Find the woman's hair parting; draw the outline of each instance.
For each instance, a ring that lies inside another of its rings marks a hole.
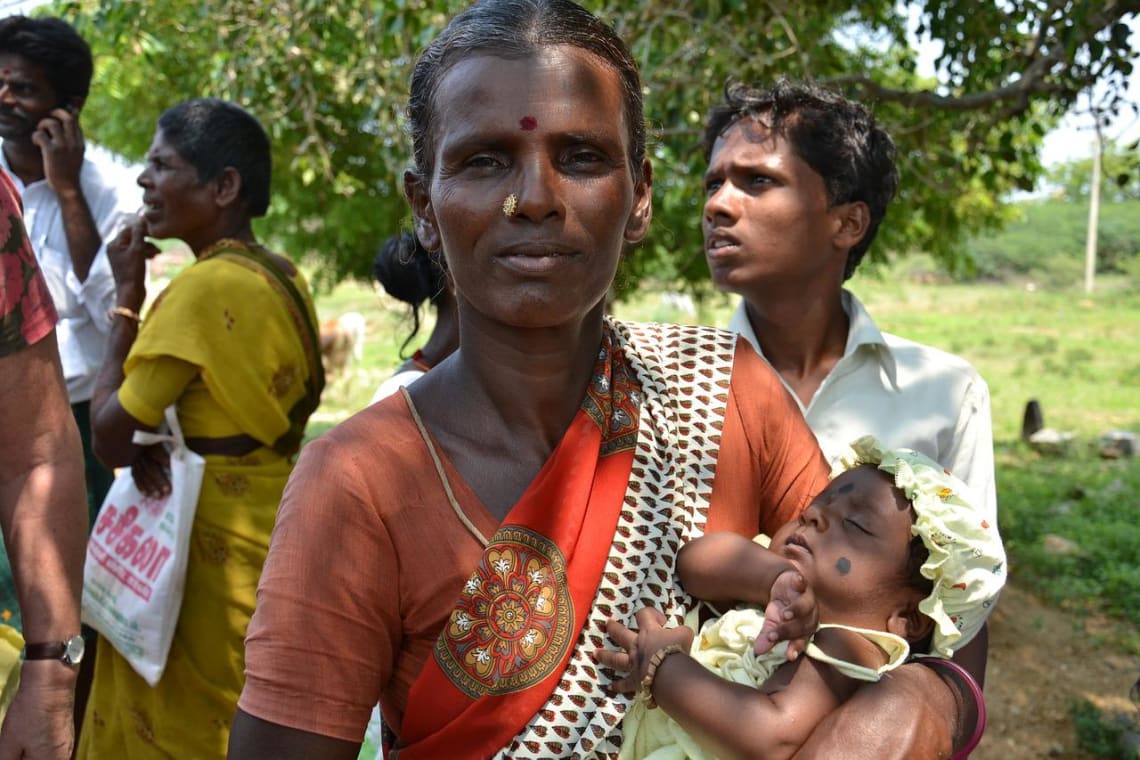
[[[481,0],[458,14],[419,57],[413,71],[407,112],[411,130],[416,168],[425,182],[431,179],[435,143],[436,93],[446,73],[458,62],[477,55],[491,55],[510,59],[527,57],[544,48],[562,45],[576,47],[592,53],[612,67],[621,78],[625,116],[628,123],[631,170],[635,182],[641,181],[642,165],[646,155],[646,133],[640,77],[637,66],[628,48],[612,28],[585,9],[570,0]]]

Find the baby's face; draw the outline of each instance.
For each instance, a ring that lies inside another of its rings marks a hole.
[[[821,621],[881,629],[901,591],[905,589],[907,559],[913,521],[911,504],[894,485],[891,477],[873,466],[864,465],[845,472],[831,482],[813,501],[799,518],[783,526],[772,539],[771,548],[792,562],[813,587],[820,610]]]

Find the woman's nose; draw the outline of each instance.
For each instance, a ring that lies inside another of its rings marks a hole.
[[[532,221],[540,221],[551,216],[558,216],[563,209],[558,190],[556,171],[543,156],[521,161],[521,169],[518,173],[517,206],[514,216],[525,218]]]

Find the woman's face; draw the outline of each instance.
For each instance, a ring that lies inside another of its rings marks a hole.
[[[197,253],[215,241],[216,235],[214,228],[218,218],[217,183],[213,181],[199,182],[197,169],[166,141],[163,131],[158,129],[146,157],[146,165],[136,182],[143,188],[144,216],[149,236],[162,239],[173,238],[181,239]]]
[[[406,183],[421,240],[429,249],[443,248],[460,301],[487,319],[516,327],[551,327],[582,317],[602,301],[612,281],[624,243],[642,239],[651,215],[649,165],[644,163],[645,180],[635,186],[629,164],[629,140],[618,73],[594,55],[572,46],[552,46],[524,59],[506,59],[483,54],[458,62],[443,76],[435,97],[434,164],[428,186],[413,178]],[[504,213],[504,201],[513,194],[517,200],[512,216]]]

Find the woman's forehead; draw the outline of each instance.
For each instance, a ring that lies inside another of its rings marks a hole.
[[[528,131],[551,126],[551,119],[560,124],[576,121],[590,122],[594,131],[606,124],[624,132],[625,120],[622,81],[617,71],[601,58],[581,48],[565,45],[543,47],[524,57],[502,57],[490,52],[473,55],[455,63],[443,76],[435,94],[436,128],[440,134],[476,127],[485,128],[490,121]]]

